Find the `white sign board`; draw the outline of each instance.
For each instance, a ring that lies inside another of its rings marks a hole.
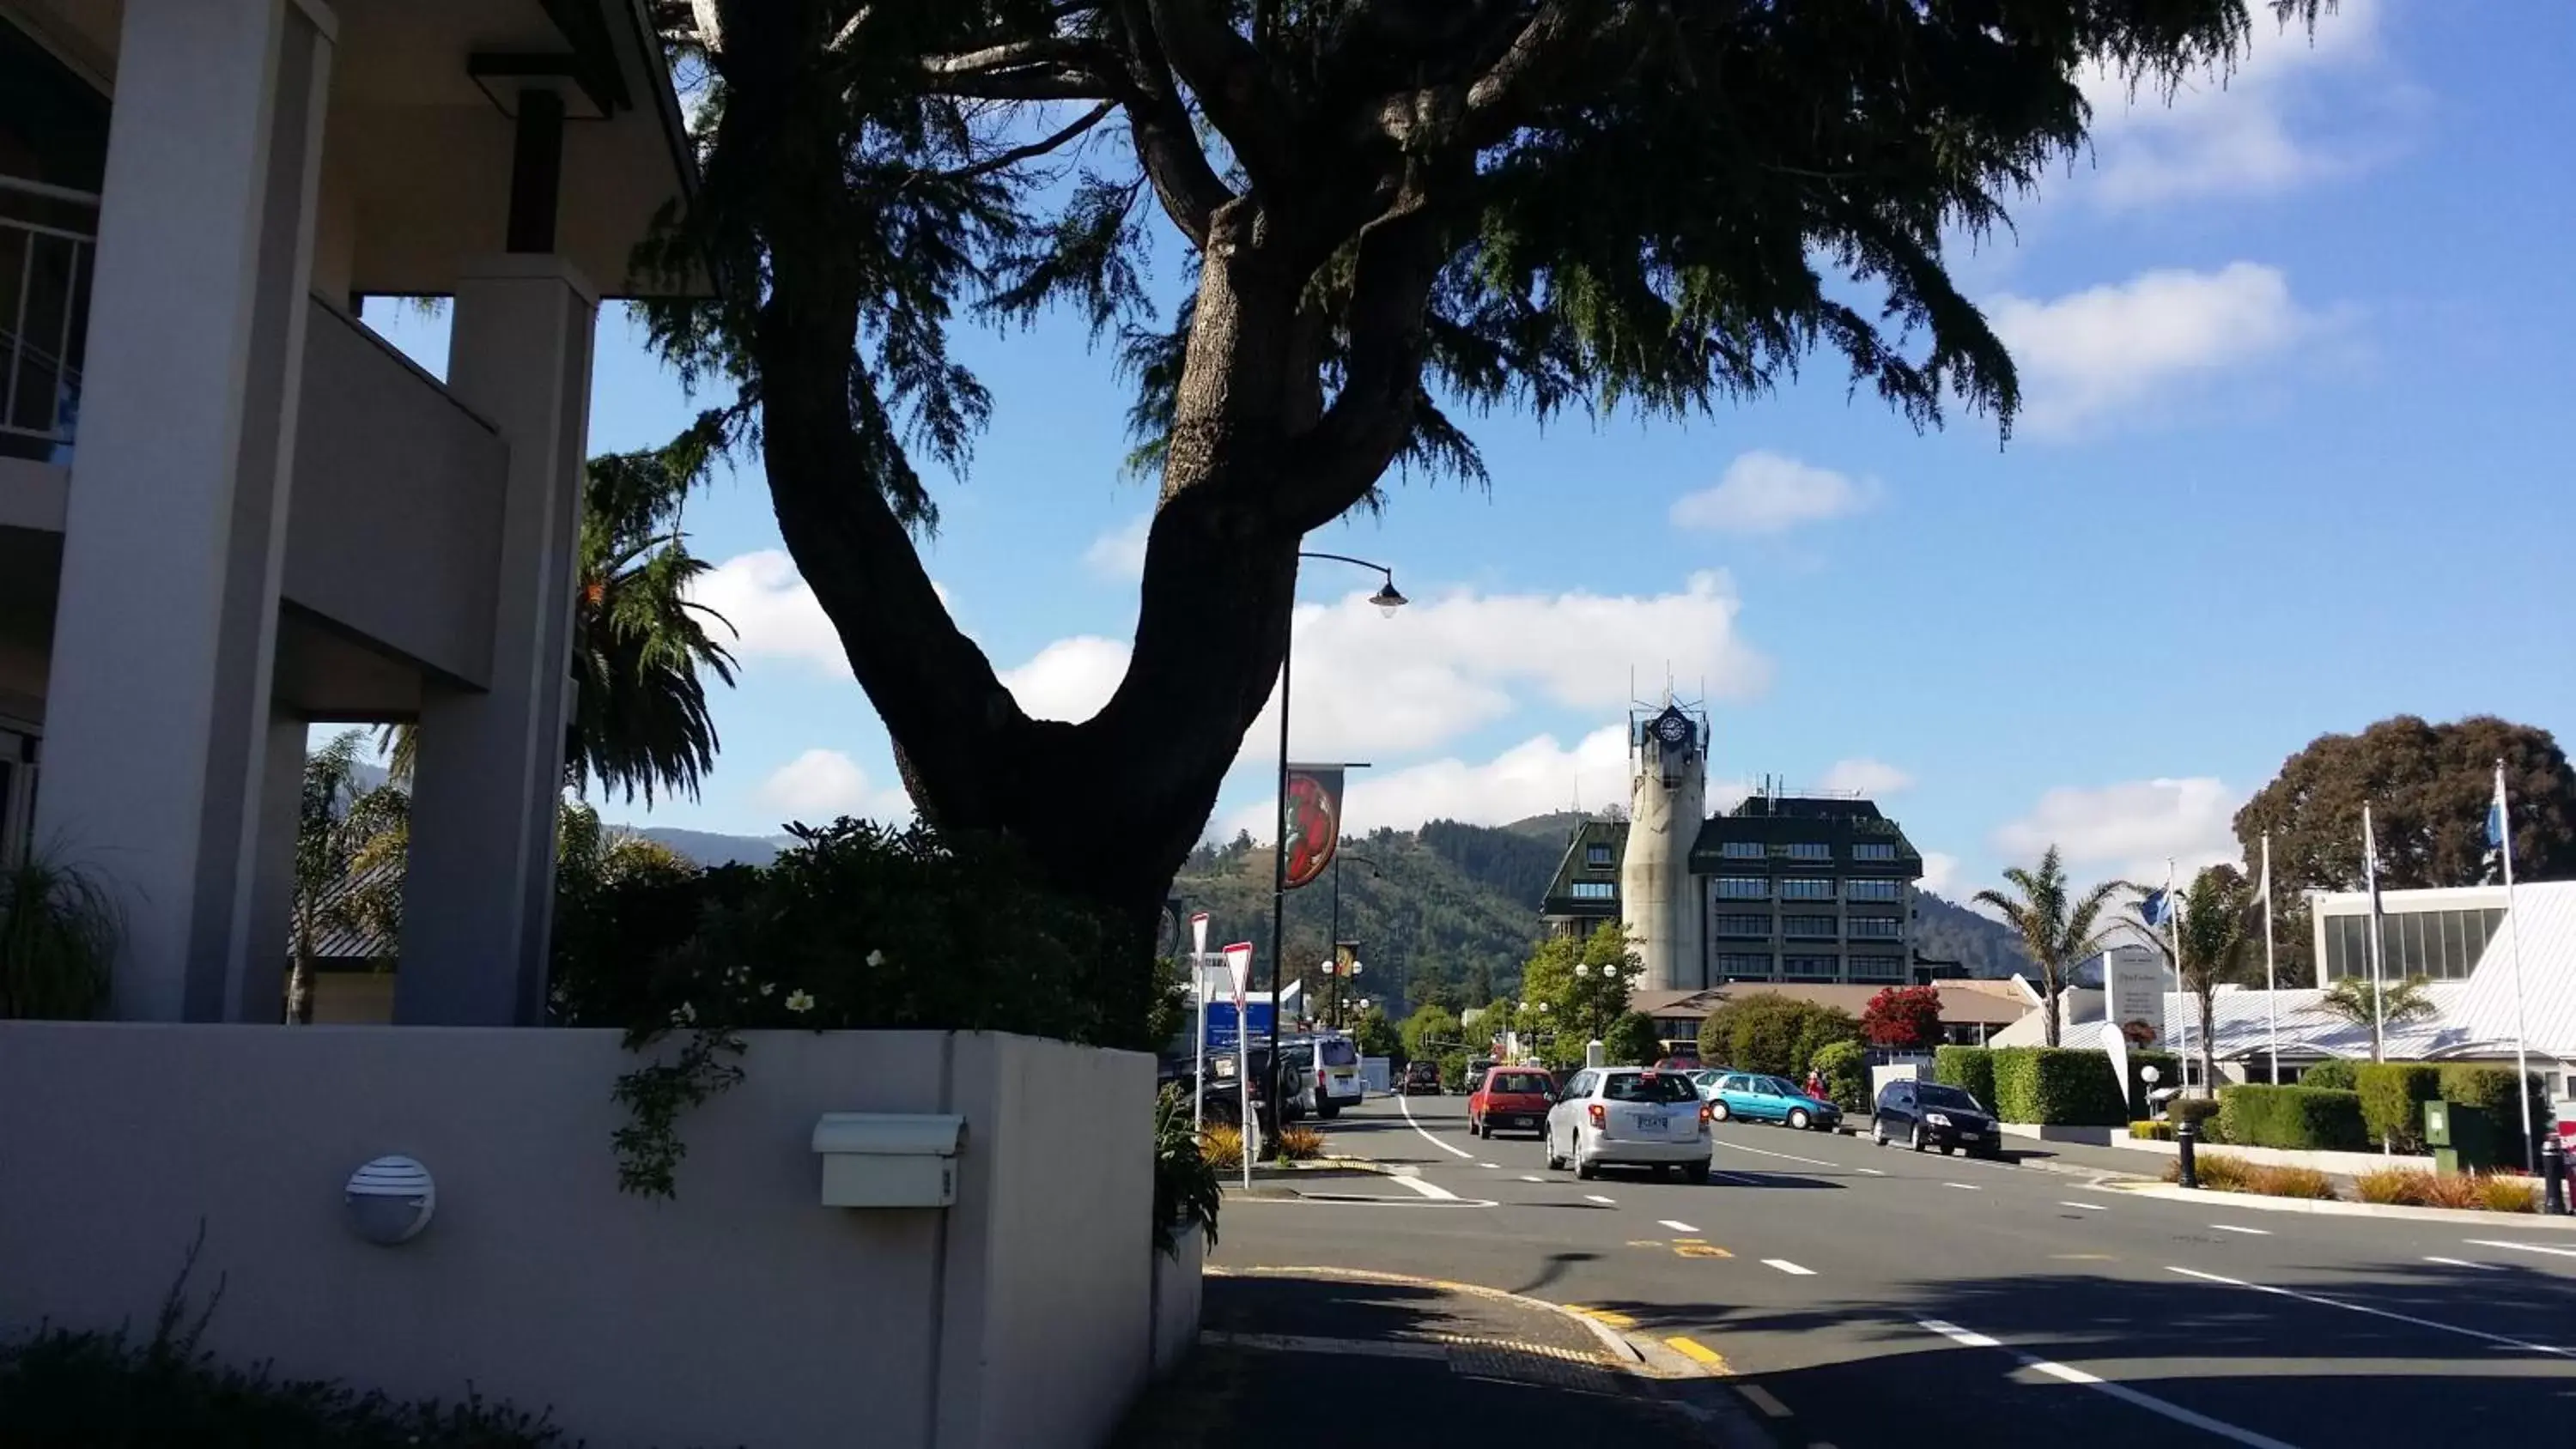
[[[2119,946],[2106,953],[2105,970],[2107,1028],[2126,1033],[2132,1043],[2148,1049],[2168,1049],[2164,1020],[2165,976],[2161,955],[2145,946]],[[2136,1029],[2142,1025],[2147,1029],[2143,1034]]]

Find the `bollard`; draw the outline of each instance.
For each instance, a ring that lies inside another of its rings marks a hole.
[[[2553,1131],[2543,1137],[2539,1149],[2539,1164],[2544,1184],[2544,1212],[2549,1215],[2567,1215],[2569,1211],[2566,1186],[2564,1149],[2559,1134]]]
[[[2187,1120],[2178,1125],[2175,1135],[2177,1146],[2179,1185],[2186,1189],[2198,1189],[2195,1151],[2198,1134],[2195,1122]]]

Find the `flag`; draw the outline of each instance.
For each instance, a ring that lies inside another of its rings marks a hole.
[[[2369,806],[2366,801],[2364,809],[2364,862],[2366,889],[2368,894],[2369,912],[2373,922],[2372,930],[2375,939],[2381,914],[2381,903],[2376,868],[2375,833],[2372,824]]]
[[[2171,908],[2171,893],[2169,889],[2159,889],[2148,892],[2142,899],[2139,909],[2144,922],[2151,927],[2161,928],[2167,921]]]
[[[2508,824],[2506,785],[2502,763],[2496,766],[2495,791],[2486,823],[2486,837],[2489,848],[2502,849],[2507,838]]]
[[[2272,907],[2272,884],[2268,832],[2263,836],[2263,848],[2258,889],[2254,900],[2266,914],[2268,920]]]
[[[1322,877],[1338,849],[1345,769],[1338,765],[1291,765],[1283,801],[1283,821],[1280,884],[1284,890],[1300,889]]]

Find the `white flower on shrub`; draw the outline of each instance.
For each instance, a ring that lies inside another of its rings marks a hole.
[[[674,1024],[684,1026],[693,1024],[696,1018],[693,1004],[683,1003],[681,1007],[672,1013],[671,1019]]]
[[[786,999],[785,1006],[791,1012],[802,1013],[810,1011],[816,1005],[812,994],[800,989],[791,993]]]
[[[873,950],[865,957],[865,964],[872,968],[881,967],[884,963],[885,957],[881,950]]]
[[[767,998],[775,993],[775,983],[765,983],[758,988],[760,996]]]

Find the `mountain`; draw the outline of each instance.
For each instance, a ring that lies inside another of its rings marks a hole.
[[[753,837],[729,835],[662,826],[649,826],[635,830],[636,834],[665,846],[702,867],[732,864],[767,866],[783,847],[793,843],[793,836]]]
[[[1915,952],[1928,959],[1962,962],[1971,977],[2001,978],[2033,970],[2012,929],[1991,918],[1927,892],[1917,892]]]

